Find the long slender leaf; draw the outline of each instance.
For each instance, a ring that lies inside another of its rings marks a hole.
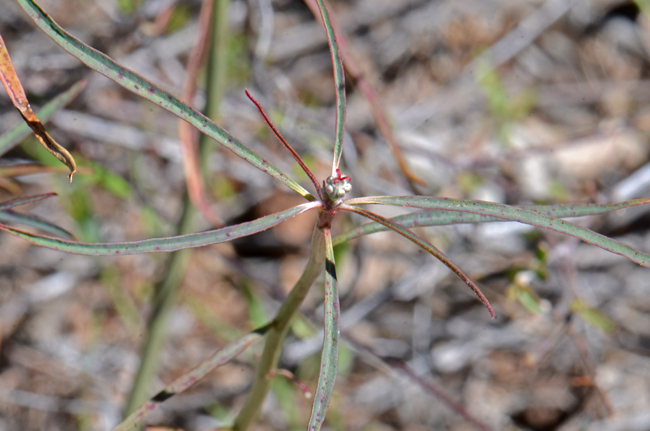
[[[210,358],[189,372],[180,377],[134,411],[121,423],[116,427],[114,431],[126,431],[134,427],[150,413],[165,401],[192,386],[213,370],[228,363],[249,347],[261,339],[267,330],[268,326],[243,336],[218,351]]]
[[[69,239],[74,239],[73,235],[64,229],[54,224],[33,215],[31,215],[15,212],[11,210],[7,210],[5,211],[0,211],[0,223],[17,223],[37,229],[43,232]]]
[[[342,204],[340,209],[356,213],[364,216],[376,222],[381,224],[405,237],[421,247],[438,259],[450,269],[469,286],[488,310],[492,318],[494,318],[494,312],[488,300],[474,282],[455,264],[441,251],[424,239],[409,230],[403,226],[371,212],[363,209],[345,204]]]
[[[470,213],[494,217],[506,220],[515,221],[554,231],[572,236],[616,254],[623,256],[643,266],[650,267],[650,256],[630,246],[564,220],[546,215],[539,212],[531,211],[502,204],[481,201],[465,200],[456,200],[444,198],[401,196],[370,197],[347,200],[348,204],[356,205],[363,204],[378,204],[427,209],[434,209]]]
[[[361,71],[357,66],[357,62],[343,31],[337,21],[338,21],[336,14],[331,9],[329,12],[332,27],[335,33],[345,70],[355,83],[356,87],[369,104],[378,129],[383,136],[389,147],[397,164],[409,181],[416,183],[422,186],[427,186],[425,182],[411,171],[403,155],[398,141],[394,134],[378,96]],[[304,0],[314,16],[320,18],[320,10],[317,0]]]
[[[45,124],[52,116],[77,96],[86,86],[86,81],[84,80],[75,84],[67,90],[56,97],[41,108],[36,114]],[[20,143],[26,137],[33,131],[29,127],[26,123],[22,122],[0,136],[0,155],[4,154]]]
[[[325,274],[324,319],[324,338],[318,383],[308,427],[308,431],[316,431],[321,430],[332,395],[338,367],[339,340],[340,332],[340,309],[335,262],[330,229],[323,229],[326,245]]]
[[[62,28],[32,0],[17,0],[20,5],[43,31],[64,49],[91,68],[106,76],[125,88],[165,109],[183,119],[233,152],[256,167],[277,179],[310,201],[315,199],[310,193],[279,169],[247,147],[204,115],[172,95],[158,88],[150,82],[132,71],[120,65],[104,54],[88,46],[68,33]]]
[[[296,206],[287,210],[260,218],[253,221],[210,231],[164,238],[156,238],[140,241],[117,243],[88,243],[69,241],[34,234],[0,224],[0,229],[37,245],[69,253],[96,256],[116,256],[160,252],[167,252],[225,242],[260,232],[270,228],[290,218],[320,206],[320,202],[311,202]]]
[[[27,125],[33,130],[37,139],[48,151],[69,168],[69,180],[72,181],[73,174],[76,172],[76,164],[73,158],[67,150],[56,142],[48,133],[42,123],[33,111],[26,96],[24,89],[14,68],[7,49],[1,35],[0,36],[0,79],[15,107],[18,109]]]
[[[323,0],[317,0],[321,15],[321,18],[325,28],[331,53],[333,67],[336,97],[336,120],[335,141],[332,170],[332,176],[336,176],[339,165],[342,151],[342,145],[344,133],[346,104],[345,81],[344,71],[335,32],[330,17],[328,9]]]
[[[19,206],[40,201],[50,197],[56,196],[56,193],[47,193],[25,197],[19,198],[14,199],[0,203],[0,211],[7,210]]]
[[[426,210],[421,212],[403,215],[389,219],[407,228],[437,226],[470,223],[501,222],[508,221],[504,219],[479,214],[442,210]],[[532,211],[558,218],[576,217],[598,215],[643,204],[650,203],[650,198],[641,198],[613,204],[591,204],[579,205],[569,204],[520,206],[521,209]],[[333,243],[336,245],[366,235],[386,230],[390,228],[375,222],[362,225],[334,238]]]

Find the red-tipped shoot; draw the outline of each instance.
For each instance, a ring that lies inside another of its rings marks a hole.
[[[271,121],[259,103],[249,92],[246,88],[245,92],[248,98],[255,104],[266,123],[276,137],[291,154],[311,180],[314,185],[321,200],[323,200],[323,197],[321,193],[321,188],[316,177],[306,165],[302,159],[298,154],[284,138]]]

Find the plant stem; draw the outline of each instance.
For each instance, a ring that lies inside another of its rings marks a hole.
[[[313,233],[310,259],[303,273],[291,292],[277,313],[266,336],[265,346],[256,370],[255,381],[244,406],[234,422],[233,430],[244,431],[254,422],[259,414],[261,406],[270,388],[273,376],[273,372],[277,367],[282,345],[293,317],[295,315],[314,281],[324,267],[325,250],[324,233],[316,226]]]
[[[151,380],[155,376],[163,347],[166,340],[167,323],[169,315],[176,301],[177,294],[191,251],[186,249],[172,253],[163,281],[155,288],[154,299],[154,309],[149,322],[147,338],[141,356],[141,363],[125,409],[125,416],[129,414],[148,398]],[[225,83],[228,28],[228,8],[229,0],[216,0],[212,13],[211,35],[206,78],[207,99],[204,114],[215,121],[219,114],[219,108],[224,91]],[[178,230],[179,235],[195,231],[197,210],[190,202],[186,192],[184,197],[183,212]],[[207,162],[211,147],[208,143],[211,139],[202,133],[199,142],[199,150],[202,172],[207,172]]]
[[[161,282],[155,287],[153,302],[153,310],[149,320],[147,337],[141,355],[141,362],[130,394],[124,412],[125,417],[147,400],[150,393],[150,384],[157,371],[161,355],[166,339],[169,316],[175,304],[179,286],[192,250],[185,249],[174,252],[171,256],[166,266],[166,272]],[[186,192],[184,198],[183,211],[177,232],[180,235],[193,232],[196,222],[196,216],[198,212],[190,202]]]
[[[211,33],[207,64],[206,67],[206,104],[204,110],[204,114],[215,122],[219,123],[220,109],[220,105],[224,95],[226,85],[227,65],[227,53],[229,37],[228,16],[228,12],[230,0],[215,0],[212,12]],[[212,140],[206,134],[200,134],[199,145],[203,150],[202,157],[205,152],[212,148],[206,144]],[[205,161],[204,156],[200,160]]]

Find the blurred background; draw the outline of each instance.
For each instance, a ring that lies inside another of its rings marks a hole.
[[[343,331],[339,375],[326,426],[333,430],[650,430],[650,270],[574,239],[510,223],[429,228],[418,231],[442,249],[483,288],[498,314],[494,321],[462,282],[434,259],[394,233],[377,233],[337,248]],[[342,173],[352,177],[354,195],[433,195],[486,200],[510,204],[615,202],[650,195],[650,21],[637,3],[605,0],[331,0],[331,5],[346,36],[357,68],[377,94],[408,166],[426,185],[410,183],[402,173],[354,79],[347,79],[348,106]],[[155,254],[115,258],[90,258],[39,248],[0,233],[0,430],[108,430],[118,424],[137,369],[155,285],[164,277],[169,256]],[[81,241],[112,242],[173,235],[181,213],[185,186],[176,118],[80,64],[41,32],[15,2],[0,2],[0,30],[32,105],[38,108],[83,78],[89,81],[85,91],[49,122],[48,130],[83,166],[71,185],[63,172],[0,178],[0,200],[53,191],[59,196],[21,209],[62,226]],[[334,129],[334,89],[330,56],[323,30],[301,0],[232,0],[228,6],[227,75],[219,125],[309,187],[309,180],[268,131],[243,89],[248,87],[320,180],[329,175]],[[181,287],[151,395],[211,355],[220,346],[270,319],[306,264],[314,216],[306,214],[266,232],[233,243],[195,249],[180,279]],[[191,51],[196,41],[200,0],[42,0],[40,4],[66,30],[179,97]],[[212,144],[206,176],[207,199],[215,213],[229,224],[249,220],[302,203],[302,198],[228,152]],[[246,399],[260,345],[151,414],[147,422],[187,430],[211,430],[227,425]],[[313,389],[318,375],[322,325],[322,279],[315,284],[286,343],[280,363]],[[255,430],[305,429],[311,403],[292,381],[277,377]],[[595,218],[580,218],[576,222],[650,253],[649,205]],[[50,166],[57,162],[30,137],[0,160],[6,166],[36,161]],[[0,134],[21,122],[20,116],[3,91],[0,95]],[[205,69],[200,70],[194,106],[205,105]],[[342,215],[333,230],[339,234],[363,221]],[[388,207],[376,210],[389,217],[401,213]],[[195,231],[211,228],[198,217]]]

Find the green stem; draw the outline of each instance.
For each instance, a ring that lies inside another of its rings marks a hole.
[[[165,344],[169,317],[175,304],[179,286],[182,280],[192,249],[185,249],[174,252],[171,256],[166,267],[166,271],[162,280],[155,288],[153,302],[153,310],[149,320],[147,336],[141,355],[141,362],[130,394],[124,412],[125,417],[150,397],[150,384],[156,374],[160,360],[161,354]],[[184,234],[192,232],[195,227],[198,211],[192,206],[186,193],[184,197],[183,213],[178,228],[178,234]]]
[[[214,6],[212,10],[212,14],[210,43],[206,69],[206,104],[204,110],[204,114],[217,123],[220,116],[220,105],[223,98],[226,85],[227,65],[227,53],[229,37],[228,16],[228,12],[230,0],[215,0]],[[204,134],[200,134],[199,146],[201,149],[201,161],[205,162],[212,147],[206,143],[211,142],[211,138]]]
[[[191,251],[186,249],[175,252],[171,256],[164,279],[156,288],[154,300],[154,310],[149,323],[147,339],[141,357],[141,364],[125,410],[126,416],[130,413],[149,397],[150,383],[157,371],[160,355],[166,340],[167,323],[169,315],[176,301],[178,287],[182,279]],[[204,114],[215,121],[219,115],[219,107],[224,93],[225,83],[228,34],[228,10],[229,0],[216,0],[213,9],[210,44],[206,77],[207,83],[206,87],[207,99]],[[198,212],[185,195],[183,213],[179,228],[179,234],[194,232],[195,216]],[[199,143],[199,150],[202,172],[207,172],[207,164],[211,147],[208,143],[210,138],[201,133]]]
[[[313,233],[310,259],[302,275],[276,315],[267,334],[264,349],[256,370],[255,381],[244,406],[235,421],[233,429],[237,431],[245,431],[256,419],[259,414],[261,406],[270,388],[272,380],[272,371],[277,368],[282,345],[287,334],[290,324],[314,281],[324,267],[325,245],[323,231],[316,226]]]

